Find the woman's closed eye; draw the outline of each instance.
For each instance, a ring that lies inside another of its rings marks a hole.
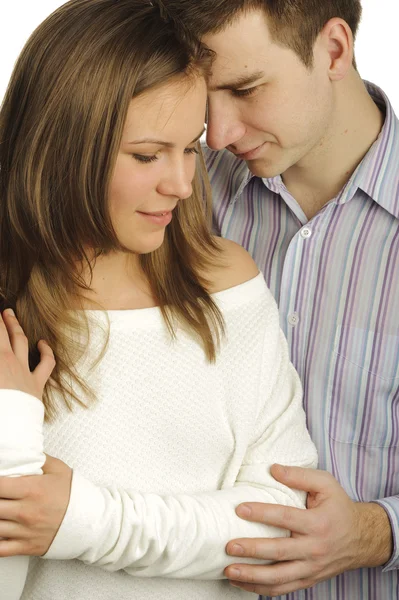
[[[153,155],[149,156],[137,154],[134,154],[132,155],[135,160],[141,163],[149,163],[154,162],[158,160],[158,156],[157,155]]]
[[[151,163],[157,161],[159,157],[155,154],[156,155],[148,155],[134,154],[132,155],[134,159],[141,163]],[[184,153],[189,155],[194,154],[199,154],[199,150],[195,147],[190,147],[192,148],[185,148]]]

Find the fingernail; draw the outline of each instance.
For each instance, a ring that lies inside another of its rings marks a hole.
[[[248,505],[244,504],[238,507],[236,511],[238,515],[238,516],[246,518],[250,516],[252,511],[251,512],[251,508]]]
[[[234,578],[238,578],[240,575],[240,570],[236,568],[231,568],[230,570],[229,568],[228,575],[230,579],[230,577]]]
[[[6,312],[10,315],[14,317],[15,317],[15,313],[14,313],[13,309],[9,308],[7,310],[6,308]]]
[[[231,551],[229,551],[229,554],[231,554],[235,556],[240,556],[244,554],[244,550],[243,547],[237,544],[234,544],[232,547]]]

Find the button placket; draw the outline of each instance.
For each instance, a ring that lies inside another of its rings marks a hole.
[[[312,230],[308,227],[304,227],[300,230],[300,234],[303,239],[307,239],[311,237],[312,233]]]
[[[295,312],[288,315],[288,323],[293,327],[297,326],[299,322],[299,317],[298,313]]]

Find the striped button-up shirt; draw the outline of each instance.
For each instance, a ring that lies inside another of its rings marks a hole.
[[[388,513],[394,536],[394,552],[388,564],[381,568],[350,571],[310,589],[283,596],[290,600],[389,600],[399,598],[399,348],[399,123],[387,98],[377,87],[368,84],[368,91],[387,117],[380,135],[340,193],[309,221],[279,176],[264,180],[251,174],[245,163],[227,151],[215,152],[204,148],[213,191],[215,229],[220,234],[243,245],[254,257],[279,305],[282,327],[288,339],[292,360],[302,380],[304,388],[304,403],[311,435],[318,449],[320,467],[333,473],[353,500],[360,501],[378,501]]]

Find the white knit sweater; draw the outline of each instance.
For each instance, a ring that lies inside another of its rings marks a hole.
[[[275,482],[268,470],[274,462],[310,467],[316,464],[316,451],[306,431],[299,380],[288,359],[287,346],[280,329],[276,305],[260,274],[253,280],[213,295],[225,318],[227,335],[215,365],[207,363],[200,345],[187,333],[179,329],[176,341],[171,340],[158,308],[108,312],[111,326],[108,350],[97,368],[90,373],[85,363],[79,367],[97,393],[98,401],[88,410],[76,408],[72,414],[64,410],[55,423],[44,426],[44,448],[47,453],[63,460],[74,469],[71,498],[65,519],[45,559],[32,558],[22,600],[178,600],[196,600],[253,597],[222,580],[224,567],[236,561],[225,554],[225,544],[235,537],[284,536],[288,532],[238,519],[234,510],[240,502],[254,500],[304,507],[304,495]],[[12,474],[40,470],[42,403],[21,392],[0,391],[0,474]],[[90,310],[91,328],[90,356],[96,356],[101,340],[98,323],[105,323],[104,314]],[[7,600],[19,598],[9,583]],[[21,421],[17,416],[29,412],[29,416]]]

